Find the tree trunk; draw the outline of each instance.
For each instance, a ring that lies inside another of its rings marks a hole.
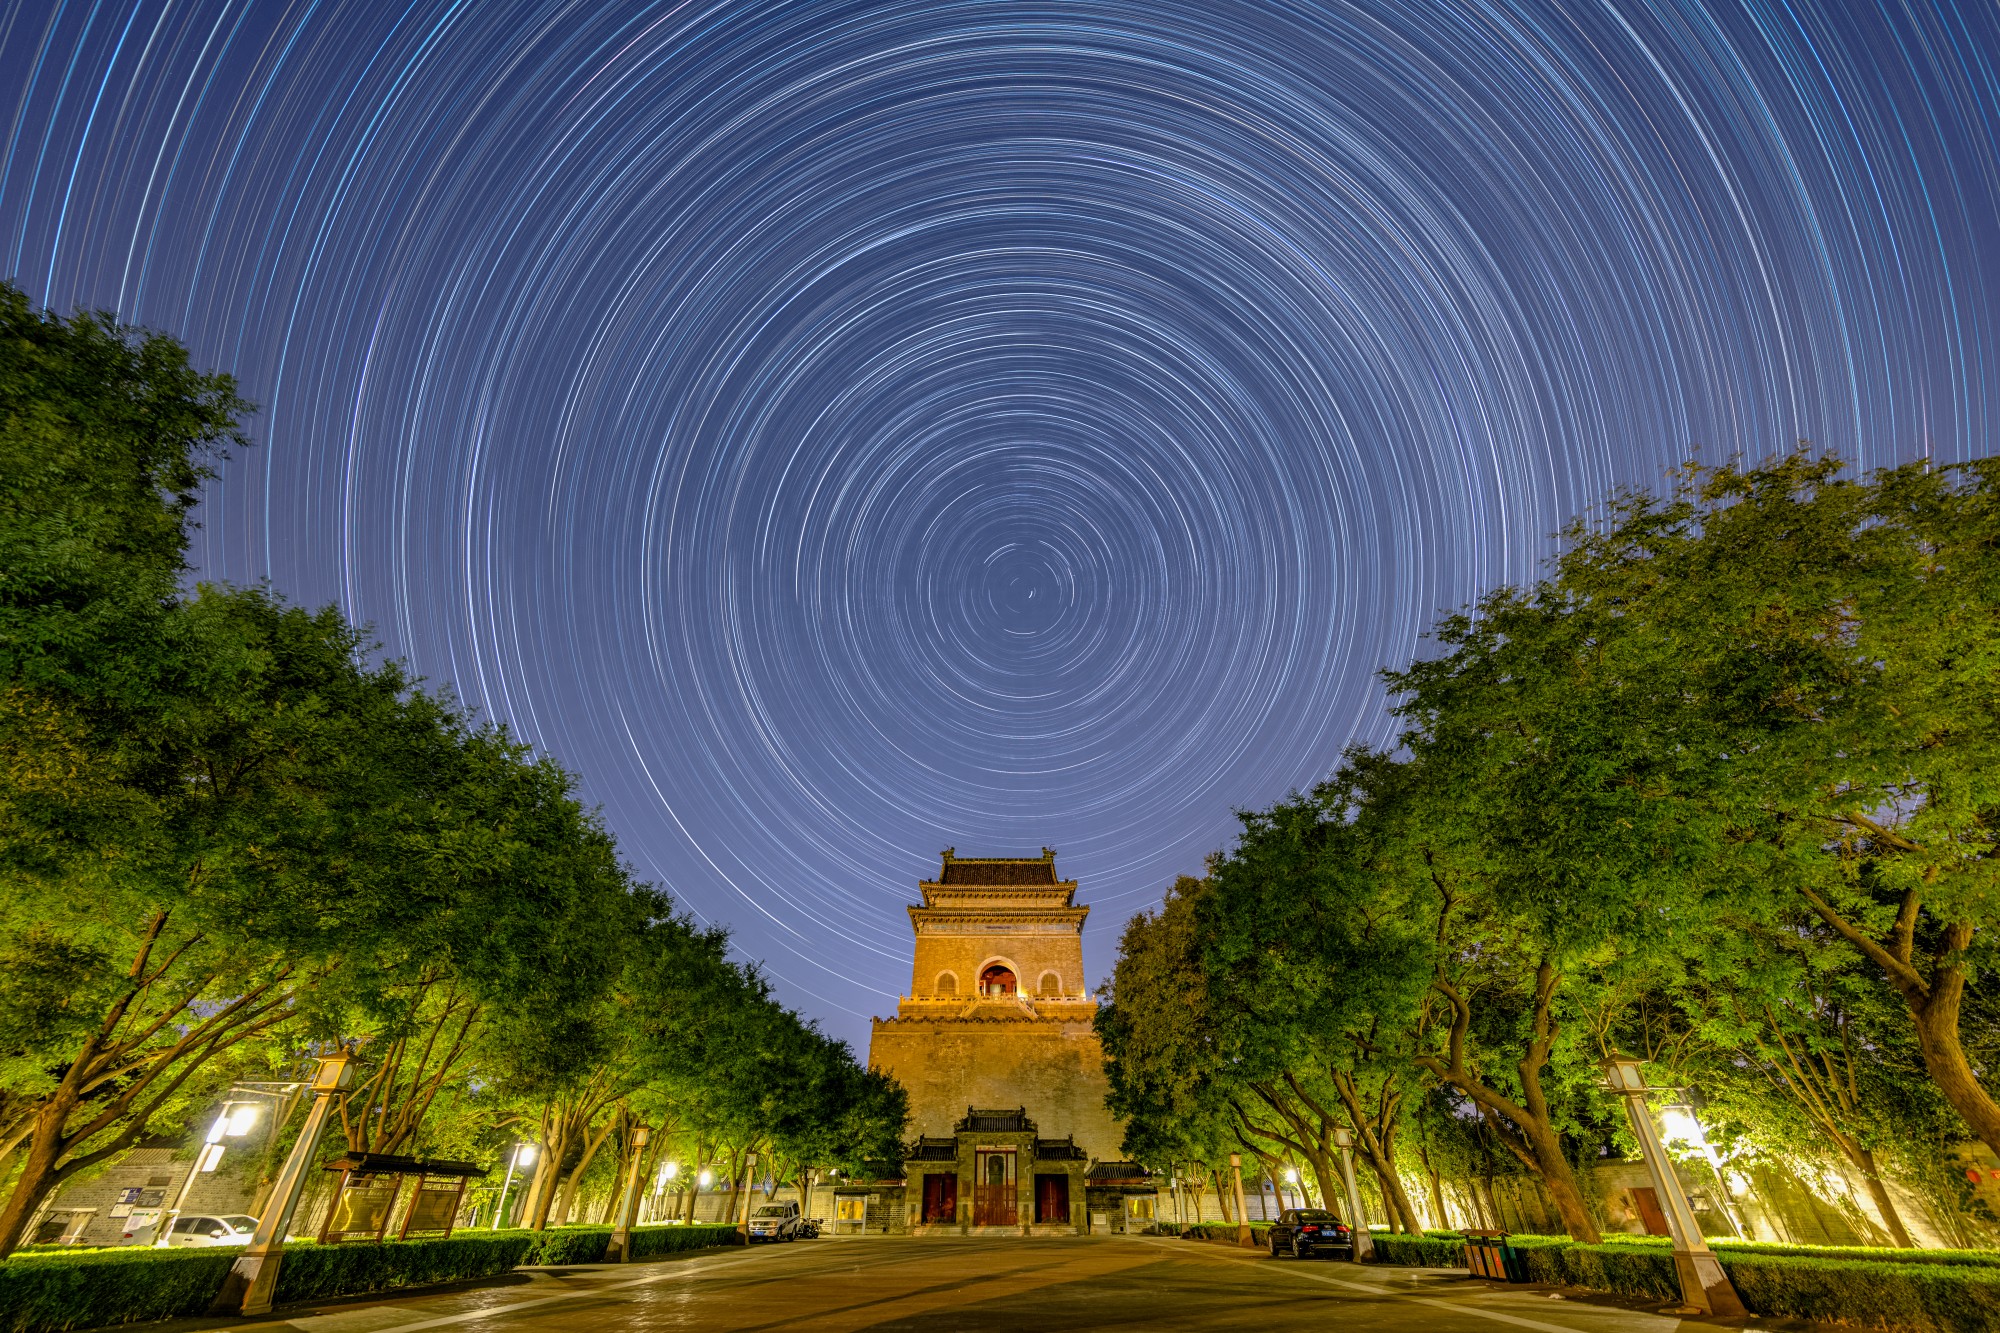
[[[1916,1248],[1880,1174],[1873,1152],[1845,1135],[1836,1135],[1836,1142],[1851,1164],[1862,1176],[1866,1189],[1894,1245],[1899,1248]]]
[[[27,1145],[27,1151],[13,1189],[0,1213],[0,1259],[10,1254],[21,1244],[26,1229],[47,1193],[57,1184],[59,1159],[65,1146],[62,1131],[73,1108],[74,1098],[69,1087],[64,1084],[36,1116],[34,1128]]]
[[[1996,1155],[2000,1155],[2000,1107],[1987,1092],[1969,1066],[1960,1038],[1959,1021],[1965,979],[1961,965],[1941,967],[1926,996],[1903,991],[1926,1068],[1942,1095],[1972,1130]],[[1967,926],[1963,932],[1969,944],[1971,930]]]

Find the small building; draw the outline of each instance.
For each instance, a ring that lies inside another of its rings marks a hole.
[[[949,1137],[920,1137],[904,1163],[914,1233],[947,1231],[972,1234],[1063,1235],[1083,1234],[1088,1228],[1085,1204],[1089,1156],[1069,1138],[1044,1139],[1024,1108],[986,1109],[968,1107]]]

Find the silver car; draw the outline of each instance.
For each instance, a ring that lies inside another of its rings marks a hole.
[[[752,1243],[763,1241],[792,1241],[798,1238],[804,1223],[797,1202],[767,1203],[754,1210],[748,1221],[748,1240]]]
[[[174,1221],[167,1237],[167,1247],[203,1247],[243,1245],[248,1244],[258,1219],[245,1215],[183,1215]]]

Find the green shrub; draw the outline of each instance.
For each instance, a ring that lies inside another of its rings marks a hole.
[[[1846,1258],[1859,1247],[1827,1248],[1724,1242],[1715,1251],[1748,1310],[1759,1315],[1855,1324],[1925,1333],[2000,1333],[2000,1256],[1962,1251],[1861,1250],[1862,1258]],[[1529,1281],[1609,1292],[1665,1302],[1680,1299],[1669,1240],[1620,1236],[1598,1245],[1581,1245],[1561,1236],[1510,1236],[1507,1241],[1522,1253]],[[1450,1245],[1440,1238],[1376,1237],[1377,1258],[1388,1263],[1441,1266],[1425,1247]],[[1885,1262],[1881,1255],[1892,1255],[1905,1262]]]
[[[1934,1333],[1985,1333],[2000,1329],[2000,1271],[1974,1265],[1907,1264],[1770,1255],[1729,1254],[1721,1257],[1746,1307],[1759,1314],[1861,1324]]]
[[[1565,1285],[1666,1301],[1678,1300],[1680,1292],[1671,1253],[1630,1246],[1577,1244],[1564,1238],[1510,1237],[1507,1243],[1521,1251],[1529,1281],[1554,1285]]]
[[[1205,1222],[1186,1226],[1184,1234],[1192,1235],[1203,1240],[1224,1240],[1232,1242],[1237,1239],[1238,1229],[1236,1223],[1220,1222]],[[1261,1246],[1269,1229],[1269,1223],[1252,1221],[1250,1225],[1253,1241]]]
[[[734,1227],[728,1224],[697,1224],[693,1225],[664,1225],[635,1228],[631,1234],[632,1258],[646,1258],[661,1254],[712,1247],[739,1244],[742,1238]]]
[[[517,1232],[531,1238],[531,1243],[520,1264],[535,1266],[554,1266],[602,1262],[612,1233],[611,1226],[576,1226],[554,1227],[538,1232]]]
[[[1802,1245],[1785,1242],[1748,1241],[1734,1238],[1709,1238],[1709,1246],[1719,1254],[1742,1254],[1760,1256],[1855,1260],[1895,1264],[1934,1264],[1991,1267],[2000,1267],[2000,1252],[1988,1250],[1928,1249],[1904,1249],[1888,1247]],[[1605,1243],[1671,1248],[1671,1238],[1654,1236],[1608,1235]]]
[[[29,1333],[204,1314],[236,1257],[235,1249],[173,1249],[129,1248],[64,1254],[17,1254],[0,1263],[0,1329],[7,1333]]]
[[[321,1245],[288,1243],[279,1272],[275,1303],[286,1304],[411,1286],[495,1276],[520,1264],[531,1247],[530,1233],[462,1231],[450,1237]]]
[[[0,1263],[0,1333],[55,1333],[59,1330],[205,1314],[240,1250],[233,1248],[171,1249],[127,1247],[101,1250],[19,1253]],[[275,1295],[281,1305],[415,1286],[496,1276],[521,1265],[601,1262],[612,1230],[608,1227],[568,1227],[543,1231],[461,1231],[451,1237],[325,1245],[293,1240],[285,1248]],[[632,1234],[633,1258],[732,1244],[740,1238],[729,1225],[663,1226],[636,1228]]]
[[[1463,1238],[1427,1234],[1421,1237],[1402,1235],[1371,1235],[1375,1255],[1374,1262],[1409,1266],[1458,1268],[1466,1265]]]

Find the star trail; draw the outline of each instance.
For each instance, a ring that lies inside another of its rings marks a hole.
[[[769,966],[783,996],[852,1038],[908,984],[906,903],[939,850],[1022,855],[1052,844],[1094,908],[1088,956],[1101,977],[1121,922],[1228,836],[1231,814],[1324,774],[1347,742],[1387,737],[1378,667],[1405,662],[1438,612],[1534,572],[1561,523],[1620,483],[1650,484],[1690,455],[1767,454],[1804,437],[1866,465],[1986,455],[2000,370],[2000,12],[1992,4],[1574,3],[613,3],[21,0],[0,9],[0,271],[54,307],[96,306],[177,334],[260,404],[248,449],[211,485],[194,554],[201,574],[340,605],[419,671],[573,768],[636,867]]]

